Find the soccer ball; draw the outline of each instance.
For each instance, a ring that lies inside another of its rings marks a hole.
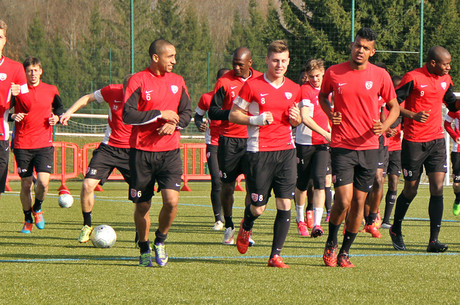
[[[108,225],[99,225],[93,229],[91,236],[91,240],[94,246],[98,248],[109,248],[113,246],[115,244],[117,237],[116,233],[112,227]]]
[[[63,194],[59,196],[58,201],[60,207],[63,208],[70,208],[73,204],[74,200],[72,196],[73,195],[67,194]]]

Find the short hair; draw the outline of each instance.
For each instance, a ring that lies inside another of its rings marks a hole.
[[[219,69],[216,76],[216,80],[223,76],[226,72],[230,71],[230,69],[226,68],[222,68],[220,69]]]
[[[289,52],[289,50],[288,45],[286,40],[275,40],[268,46],[267,55],[268,58],[272,53],[280,53]]]
[[[396,82],[400,82],[402,80],[402,76],[398,75],[394,75],[392,78],[392,81],[394,85]]]
[[[358,36],[369,41],[376,41],[377,37],[377,33],[371,29],[366,27],[362,28],[357,32],[357,33],[355,37],[355,41]]]
[[[5,36],[7,31],[7,26],[6,22],[0,19],[0,29],[3,29]]]
[[[427,53],[427,62],[429,62],[432,60],[436,61],[434,62],[438,62],[441,60],[441,56],[446,55],[450,55],[450,54],[447,49],[444,48],[444,47],[437,45],[439,46],[434,46],[429,49]]]
[[[306,63],[303,70],[304,71],[307,73],[317,69],[324,70],[324,60],[311,58]]]
[[[133,74],[129,74],[125,76],[123,80],[123,88],[126,88],[128,84],[128,82],[131,76],[135,75]]]
[[[160,38],[161,39],[157,39],[152,42],[149,48],[149,55],[151,59],[154,54],[160,55],[163,52],[165,47],[173,44],[168,41],[164,39]]]
[[[24,69],[32,65],[38,65],[42,70],[42,65],[40,60],[38,58],[32,57],[28,57],[24,60],[23,65]]]

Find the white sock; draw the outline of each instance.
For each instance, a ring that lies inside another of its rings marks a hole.
[[[305,205],[299,206],[301,205],[296,205],[296,218],[297,222],[303,222],[305,221],[305,217],[304,212]]]
[[[321,225],[321,221],[323,212],[323,208],[314,208],[314,225],[320,226]]]

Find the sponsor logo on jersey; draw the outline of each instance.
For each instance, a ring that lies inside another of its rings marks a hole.
[[[447,83],[445,82],[441,82],[441,86],[443,89],[444,91],[447,87]]]
[[[369,90],[372,88],[373,84],[373,82],[371,81],[366,81],[365,84],[366,89]]]
[[[171,85],[171,90],[173,94],[176,94],[178,91],[178,86],[174,85]]]
[[[7,74],[5,73],[0,73],[0,81],[2,81],[6,80],[7,76]]]
[[[290,92],[285,92],[285,95],[288,100],[292,98],[292,93]]]
[[[120,108],[116,105],[113,105],[112,109],[115,111],[119,109]]]

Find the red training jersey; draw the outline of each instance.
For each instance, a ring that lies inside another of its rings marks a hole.
[[[367,150],[379,148],[379,137],[373,133],[372,128],[375,120],[380,120],[380,111],[382,104],[396,98],[394,87],[389,75],[385,70],[370,63],[369,62],[364,70],[353,70],[349,61],[329,67],[325,73],[321,89],[321,93],[327,95],[334,91],[334,111],[340,112],[342,116],[342,122],[338,125],[332,125],[331,141],[330,146],[343,148],[353,150]]]
[[[286,150],[295,148],[291,125],[289,119],[289,109],[297,104],[300,100],[300,86],[289,79],[285,77],[282,85],[277,87],[272,83],[262,74],[246,83],[241,90],[235,102],[236,105],[247,111],[250,116],[256,116],[264,112],[271,112],[274,120],[270,125],[258,126],[247,125],[248,134],[247,151],[251,152],[268,151],[275,151]]]
[[[205,143],[212,145],[218,145],[219,134],[219,130],[221,122],[220,120],[209,120],[209,128],[206,129],[205,138]],[[213,91],[211,91],[202,95],[200,99],[197,107],[195,111],[201,116],[204,116],[209,109],[213,95]]]
[[[329,120],[327,116],[320,106],[318,99],[320,88],[316,88],[311,85],[309,81],[301,86],[301,101],[298,108],[305,107],[310,107],[310,115],[313,120],[318,124],[318,126],[327,131],[330,132]],[[296,127],[296,137],[295,142],[299,144],[306,145],[319,145],[328,143],[328,141],[321,135],[313,131],[302,123]]]
[[[444,137],[443,128],[443,121],[442,106],[446,93],[453,85],[450,75],[439,76],[434,74],[429,73],[426,64],[423,67],[416,69],[405,74],[401,82],[397,88],[398,100],[405,100],[405,109],[417,113],[423,111],[429,111],[429,117],[425,123],[418,122],[409,118],[404,118],[404,139],[414,142],[426,142],[442,138]]]
[[[24,99],[28,94],[28,90],[27,81],[23,65],[4,56],[0,58],[0,140],[4,141],[9,139],[9,131],[8,118],[9,110],[11,103],[11,83],[19,84],[21,88],[20,96]]]
[[[220,135],[236,138],[248,138],[247,129],[245,126],[232,123],[228,121],[228,116],[233,105],[234,99],[238,96],[239,92],[247,80],[253,79],[263,74],[262,73],[251,68],[250,69],[250,75],[246,80],[240,77],[236,77],[234,70],[232,70],[226,73],[220,78],[217,81],[213,92],[214,94],[208,114],[211,119],[221,120],[220,131]]]
[[[97,102],[101,103],[106,102],[109,106],[109,110],[108,125],[102,143],[119,148],[130,148],[129,139],[131,134],[132,126],[124,124],[122,119],[123,107],[124,106],[123,99],[123,84],[112,84],[114,85],[109,85],[101,89],[93,92]]]
[[[180,134],[179,129],[185,128],[190,122],[192,113],[190,100],[185,83],[182,77],[174,73],[167,72],[163,75],[157,75],[151,72],[150,67],[133,75],[129,80],[124,96],[124,100],[123,121],[127,124],[133,125],[130,140],[130,147],[140,150],[155,152],[170,151],[180,148]],[[158,130],[164,126],[167,122],[161,118],[161,111],[168,110],[175,111],[179,116],[179,121],[174,132],[170,135],[159,135]]]
[[[460,136],[460,110],[455,112],[450,111],[446,114],[445,119],[444,126],[446,130],[449,134],[453,140],[452,143],[453,143],[452,148],[452,152],[460,152],[460,146],[456,141]],[[453,126],[454,126],[452,129],[452,123],[454,123]]]
[[[14,137],[14,149],[37,149],[52,146],[52,141],[53,127],[49,123],[49,118],[54,114],[61,115],[63,111],[62,103],[60,99],[58,90],[56,86],[41,82],[36,86],[28,86],[29,96],[31,103],[28,108],[21,96],[16,100],[15,113],[28,113],[21,122],[15,122]]]

